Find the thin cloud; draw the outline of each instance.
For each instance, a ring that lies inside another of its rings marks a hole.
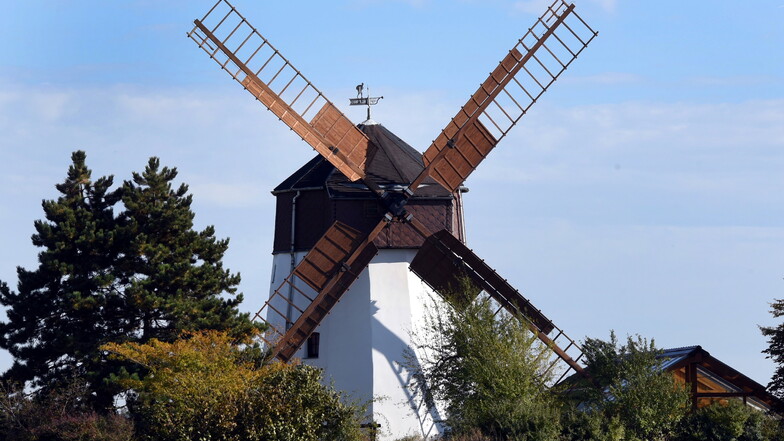
[[[733,76],[697,76],[687,79],[688,82],[696,86],[723,87],[730,86],[734,87],[743,86],[756,86],[772,84],[780,84],[784,82],[784,77],[779,77],[763,75],[737,75]]]
[[[518,11],[528,14],[532,14],[539,15],[549,7],[553,2],[549,0],[527,0],[525,1],[519,1],[513,4],[513,8]]]
[[[595,3],[605,11],[609,13],[613,13],[617,10],[618,0],[590,0],[591,3]]]
[[[610,86],[611,85],[634,84],[645,81],[645,77],[637,74],[618,72],[606,72],[601,74],[580,76],[571,75],[559,80],[565,83],[577,84]]]
[[[29,178],[37,182],[49,182],[48,187],[61,180],[72,150],[82,149],[88,152],[88,162],[96,176],[114,174],[117,183],[130,178],[130,171],[141,171],[150,156],[160,156],[164,165],[179,167],[182,176],[214,176],[207,180],[192,183],[212,206],[258,206],[256,199],[286,177],[286,171],[293,171],[313,155],[308,146],[266,113],[262,106],[252,100],[234,99],[231,93],[180,90],[142,90],[130,87],[57,89],[17,84],[0,94],[0,128],[3,138],[0,148],[8,161],[30,170]],[[0,176],[0,185],[8,189],[16,188],[13,175]],[[56,196],[49,187],[34,199]],[[14,191],[4,194],[13,195],[20,192]]]
[[[761,100],[713,105],[686,103],[628,103],[560,108],[543,105],[530,115],[505,139],[469,181],[491,181],[493,186],[535,185],[539,188],[557,188],[561,191],[603,193],[613,193],[632,190],[651,199],[670,198],[672,203],[680,201],[685,205],[713,204],[705,213],[712,213],[726,203],[746,206],[749,214],[760,214],[759,221],[768,222],[771,216],[761,216],[784,191],[784,181],[779,173],[784,164],[784,127],[780,123],[784,118],[784,100]]]
[[[229,208],[248,208],[257,207],[261,205],[268,195],[267,191],[258,183],[229,183],[217,180],[210,181],[198,179],[194,182],[193,178],[190,178],[189,190],[198,200],[200,204],[208,204],[216,207]]]
[[[351,6],[364,8],[373,5],[381,4],[386,3],[401,3],[406,4],[410,6],[418,8],[423,6],[430,2],[430,0],[351,0],[350,2]]]

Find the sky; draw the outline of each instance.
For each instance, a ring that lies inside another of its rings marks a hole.
[[[664,348],[697,345],[760,383],[767,384],[775,367],[761,352],[767,345],[757,326],[778,324],[769,313],[769,303],[784,296],[784,24],[784,0],[685,2],[668,1],[576,0],[576,11],[600,34],[471,176],[465,201],[468,245],[572,337],[607,338],[611,329],[621,336],[640,334]],[[58,197],[54,185],[64,179],[72,150],[84,149],[94,177],[113,174],[117,184],[142,170],[150,155],[179,170],[178,182],[189,184],[198,228],[214,224],[217,236],[231,238],[225,266],[242,274],[243,311],[256,312],[268,297],[275,201],[269,191],[315,154],[310,148],[225,74],[185,35],[214,2],[210,0],[30,1],[9,3],[0,17],[0,39],[5,43],[0,66],[0,228],[0,279],[16,286],[16,266],[35,269],[38,250],[30,243],[34,220],[43,218],[41,201]],[[271,1],[233,0],[238,10],[355,123],[364,120],[364,109],[347,106],[357,84],[364,82],[374,96],[384,95],[372,117],[422,152],[546,7],[549,1],[479,0],[395,0]],[[11,365],[10,356],[0,353],[0,371]]]

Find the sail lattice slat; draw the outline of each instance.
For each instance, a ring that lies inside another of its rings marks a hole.
[[[195,26],[187,35],[228,73],[281,120],[352,181],[363,178],[368,145],[368,138],[344,115],[226,0],[219,0],[211,10],[200,20],[195,20]]]
[[[338,302],[345,292],[367,266],[378,251],[372,240],[358,231],[340,222],[335,222],[295,268],[293,272],[280,284],[253,319],[265,321],[269,328],[263,339],[277,357],[284,361],[290,360],[305,341]]]
[[[424,161],[426,165],[435,160],[442,149],[453,147],[451,151],[440,157],[430,173],[433,178],[452,191],[456,190],[500,141],[593,39],[597,35],[574,11],[574,7],[561,0],[556,0],[509,52],[485,81],[434,141],[424,154]]]
[[[446,230],[441,230],[427,238],[410,265],[411,270],[435,291],[444,296],[465,295],[461,290],[465,290],[461,278],[468,278],[478,290],[470,295],[478,295],[481,289],[503,309],[526,320],[531,330],[550,350],[543,352],[545,370],[541,373],[543,378],[549,379],[549,384],[556,384],[572,373],[584,371],[578,361],[584,356],[578,343],[567,335],[517,290],[466,246]],[[469,298],[461,300],[474,300]]]

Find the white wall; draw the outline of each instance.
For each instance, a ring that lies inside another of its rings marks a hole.
[[[439,432],[433,422],[434,415],[429,415],[422,405],[421,398],[406,387],[410,377],[401,364],[404,351],[410,344],[410,330],[422,322],[425,311],[424,302],[433,297],[431,291],[408,267],[417,250],[381,250],[316,331],[321,333],[319,359],[303,359],[304,362],[324,369],[326,381],[334,382],[335,387],[350,394],[351,398],[366,402],[372,399],[369,408],[374,420],[382,425],[380,439],[395,439],[409,434],[434,435]],[[274,255],[274,267],[271,288],[271,293],[290,272],[290,254]],[[303,347],[296,355],[301,358],[305,355]],[[305,253],[297,253],[297,263]]]

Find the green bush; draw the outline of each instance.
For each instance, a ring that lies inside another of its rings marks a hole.
[[[784,439],[784,434],[779,421],[736,400],[732,400],[725,403],[716,403],[699,409],[691,413],[682,421],[677,441],[776,441]]]
[[[469,304],[451,305],[437,303],[431,307],[426,326],[412,336],[417,352],[411,351],[406,355],[406,366],[413,375],[413,387],[422,391],[431,407],[442,405],[447,415],[444,421],[448,434],[457,439],[480,439],[478,434],[494,439],[515,440],[555,439],[559,431],[558,403],[544,386],[541,375],[548,357],[539,355],[550,349],[542,346],[528,328],[524,319],[504,313],[493,315],[496,309],[488,299],[481,299]]]
[[[87,389],[84,383],[74,380],[54,390],[26,395],[21,387],[7,387],[0,396],[0,439],[8,441],[132,441],[134,437],[133,423],[126,417],[114,413],[98,414],[88,406]]]
[[[621,345],[612,331],[609,341],[588,338],[583,346],[587,368],[595,384],[585,386],[577,397],[582,410],[597,420],[590,423],[594,426],[607,427],[606,432],[620,439],[657,441],[670,439],[676,432],[678,425],[689,409],[689,395],[685,388],[675,380],[671,373],[661,369],[661,360],[656,357],[660,354],[653,343],[638,336],[627,338],[626,344]]]
[[[360,407],[345,403],[344,397],[333,389],[322,384],[321,372],[315,368],[298,364],[264,363],[250,341],[236,342],[226,333],[215,331],[187,333],[172,343],[151,340],[148,344],[129,343],[104,345],[104,349],[125,360],[137,363],[148,371],[145,376],[124,378],[119,382],[129,390],[128,406],[136,419],[139,439],[153,441],[174,441],[211,440],[215,441],[336,440],[360,440]]]

